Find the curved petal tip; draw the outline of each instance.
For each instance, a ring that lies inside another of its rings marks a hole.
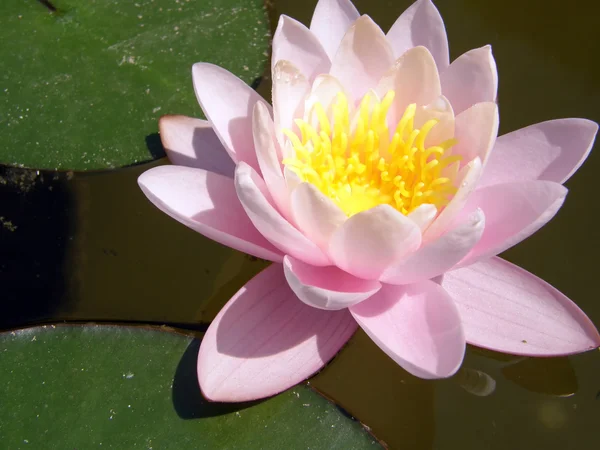
[[[299,298],[307,305],[326,310],[338,310],[349,307],[367,299],[377,292],[382,287],[378,281],[359,279],[333,266],[323,267],[315,267],[287,256],[284,259],[284,272],[289,285]]]
[[[250,401],[274,395],[293,386],[309,377],[330,361],[357,329],[357,325],[348,311],[325,311],[308,306],[299,301],[286,282],[282,266],[274,264],[261,272],[235,294],[213,321],[205,334],[200,347],[197,367],[199,384],[203,394],[209,401],[232,402]]]
[[[454,302],[441,286],[431,281],[427,281],[406,286],[395,286],[387,285],[368,300],[350,308],[352,314],[362,328],[385,353],[411,374],[425,379],[446,378],[456,373],[463,361],[466,345],[460,317]]]
[[[505,353],[529,356],[562,356],[584,352],[600,346],[600,335],[594,324],[577,305],[552,286],[521,268],[499,258],[496,257],[445,274],[442,285],[450,294],[457,304],[461,315],[467,341],[474,345]]]

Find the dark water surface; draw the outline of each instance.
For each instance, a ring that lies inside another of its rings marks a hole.
[[[0,232],[0,330],[62,320],[158,323],[203,330],[227,299],[266,264],[215,243],[175,222],[149,204],[136,185],[137,175],[163,160],[152,164],[98,173],[37,172],[24,169],[3,168],[0,174],[1,221]],[[358,332],[344,351],[324,371],[311,380],[311,385],[333,399],[371,428],[376,436],[396,449],[595,449],[600,447],[597,430],[600,419],[600,353],[596,351],[568,358],[535,359],[518,358],[470,348],[462,371],[451,380],[425,381],[409,376],[378,349],[363,333]],[[595,1],[438,0],[436,4],[446,20],[452,59],[469,49],[491,43],[499,70],[500,135],[540,121],[563,117],[583,117],[600,122],[600,34],[597,23],[600,6]],[[600,156],[597,149],[567,185],[571,191],[559,215],[538,233],[503,255],[509,260],[542,277],[573,299],[596,324],[600,324],[600,303],[596,289],[598,240],[598,175]],[[411,1],[361,0],[355,2],[361,12],[369,14],[386,30]],[[274,21],[279,14],[288,14],[308,24],[315,1],[276,0],[271,12]],[[270,92],[267,75],[258,89],[265,96]]]

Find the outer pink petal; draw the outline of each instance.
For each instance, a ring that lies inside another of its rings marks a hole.
[[[441,85],[438,71],[431,53],[424,47],[420,46],[409,50],[396,61],[391,69],[384,74],[377,84],[376,91],[380,98],[383,98],[388,91],[393,90],[396,94],[388,115],[388,124],[395,129],[409,103],[415,103],[420,106],[428,105],[440,97],[441,93]]]
[[[296,66],[289,62],[284,60],[280,60],[275,65],[273,69],[273,77],[272,92],[274,111],[275,130],[279,144],[283,146],[285,141],[282,129],[289,129],[295,132],[299,131],[294,123],[294,119],[303,117],[304,111],[304,100],[310,90],[310,85],[305,77]]]
[[[433,278],[442,274],[457,264],[475,245],[479,240],[484,232],[485,218],[482,210],[477,210],[462,223],[439,238],[424,245],[406,259],[388,268],[381,277],[382,282],[394,284],[408,284]]]
[[[256,276],[239,291],[226,305],[211,324],[203,338],[198,357],[198,377],[201,389],[206,398],[213,401],[237,402],[253,400],[274,395],[304,380],[320,369],[332,358],[354,333],[357,327],[348,311],[325,311],[310,307],[299,301],[286,282],[281,265],[272,265]]]
[[[244,163],[240,163],[236,168],[235,181],[235,187],[240,201],[249,218],[261,234],[269,241],[283,252],[313,265],[322,266],[330,265],[330,260],[319,248],[286,220],[272,204],[265,183],[252,168]]]
[[[333,59],[342,39],[350,26],[355,20],[359,18],[359,13],[353,4],[348,0],[319,0],[314,11],[310,26],[310,30],[318,39],[322,45],[330,59]]]
[[[479,103],[474,105],[457,115],[455,119],[455,138],[459,141],[452,149],[453,154],[457,154],[463,157],[462,164],[466,163],[479,156],[484,167],[496,140],[499,123],[499,116],[497,104],[493,102],[486,103]]]
[[[374,280],[365,280],[357,278],[345,272],[334,266],[324,267],[318,267],[312,266],[287,256],[284,260],[284,273],[291,288],[301,301],[312,307],[327,310],[338,310],[352,306],[369,298],[381,288],[381,284]]]
[[[314,185],[304,182],[294,189],[291,196],[291,204],[292,214],[295,222],[303,233],[311,240],[320,247],[326,251],[331,237],[338,227],[342,225],[348,218],[345,214],[333,201],[318,190]]]
[[[458,306],[462,319],[467,342],[474,345],[506,353],[535,356],[557,356],[578,353],[600,346],[600,335],[588,317],[569,299],[549,284],[522,269],[499,258],[495,257],[468,267],[447,273],[442,281],[442,285],[454,299]]]
[[[252,137],[252,112],[257,102],[262,102],[270,108],[258,94],[241,80],[234,75],[222,68],[208,63],[195,63],[192,70],[195,92],[201,107],[217,135],[235,162],[243,161],[259,171]]]
[[[354,215],[338,228],[331,238],[329,249],[331,258],[338,267],[360,278],[369,279],[378,279],[389,266],[419,248],[421,241],[421,233],[419,227],[410,219],[388,205],[381,205]]]
[[[431,281],[425,281],[417,284],[402,286],[385,285],[379,292],[369,299],[350,308],[351,313],[359,324],[380,348],[406,370],[416,376],[428,379],[449,377],[457,371],[463,360],[466,345],[460,318],[457,308],[452,299],[439,285]]]
[[[233,178],[235,165],[212,128],[208,121],[179,115],[164,115],[159,120],[159,128],[161,140],[171,164],[200,168]]]
[[[375,86],[381,77],[392,65],[394,61],[393,53],[381,29],[367,16],[361,16],[350,28],[342,40],[332,63],[330,74],[337,78],[348,90],[355,101],[359,99],[371,88]]]
[[[418,46],[423,46],[429,49],[433,56],[440,72],[447,68],[449,64],[449,55],[448,42],[445,27],[442,18],[437,9],[430,0],[418,0],[405,11],[396,21],[388,32],[387,37],[391,44],[394,51],[395,56],[399,57],[411,48]]]
[[[200,169],[177,166],[159,166],[145,172],[137,179],[140,187],[151,202],[165,213],[192,229],[215,241],[240,251],[268,260],[279,262],[283,261],[283,255],[260,234],[248,218],[237,197],[232,179]]]
[[[491,46],[487,45],[483,47],[466,52],[453,61],[447,69],[440,74],[443,93],[449,99],[456,114],[460,113],[477,103],[496,101],[498,84],[498,75],[495,61],[492,53]]]
[[[570,118],[543,122],[509,133],[498,138],[479,185],[484,186],[509,182],[539,179],[564,183],[584,162],[592,148],[598,129],[598,125],[590,120]]]
[[[278,143],[276,139],[273,121],[266,106],[261,103],[256,103],[253,114],[253,136],[257,154],[258,162],[265,182],[270,194],[279,210],[284,217],[290,218],[290,198],[287,186],[282,171],[279,158],[280,153]]]
[[[294,19],[284,15],[281,15],[279,21],[278,26],[274,35],[272,46],[272,66],[274,67],[279,60],[286,60],[292,62],[301,72],[305,76],[311,81],[319,74],[328,72],[330,67],[330,60],[318,39],[306,26]]]
[[[511,183],[490,186],[476,191],[470,197],[461,214],[463,216],[477,209],[483,210],[486,217],[486,223],[483,236],[460,264],[460,266],[465,266],[477,261],[496,255],[517,244],[533,234],[554,217],[562,205],[567,194],[567,188],[557,183],[546,181],[526,181],[528,182]]]

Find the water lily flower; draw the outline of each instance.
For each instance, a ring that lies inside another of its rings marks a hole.
[[[463,360],[466,343],[506,353],[535,356],[570,355],[600,346],[600,335],[588,317],[565,295],[530,273],[496,256],[536,232],[558,212],[568,191],[562,184],[576,171],[590,152],[598,126],[587,119],[566,119],[543,122],[498,137],[497,69],[489,46],[471,50],[449,63],[448,42],[442,18],[430,0],[418,0],[399,17],[386,35],[368,16],[361,16],[348,0],[319,0],[309,29],[292,18],[282,16],[274,37],[272,107],[241,80],[222,68],[202,62],[193,66],[193,85],[207,120],[167,115],[160,120],[161,137],[172,164],[153,168],[138,178],[144,193],[158,208],[192,229],[217,242],[274,263],[248,282],[220,311],[203,338],[198,359],[198,376],[203,395],[214,401],[245,401],[273,395],[304,380],[324,366],[360,326],[384,352],[410,373],[429,380],[454,375]]]

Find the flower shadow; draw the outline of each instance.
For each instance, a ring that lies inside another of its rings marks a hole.
[[[206,123],[206,126],[196,126],[191,133],[187,132],[180,135],[178,140],[183,140],[184,138],[191,139],[191,145],[192,151],[183,152],[179,152],[174,148],[170,148],[168,145],[164,148],[171,163],[177,165],[200,168],[212,172],[229,177],[233,177],[235,164],[223,146],[210,125]],[[192,119],[174,116],[164,116],[165,118],[169,117],[172,121],[181,120],[180,126],[185,128],[188,127],[187,121]],[[153,155],[157,150],[158,145],[149,138],[155,135],[151,135],[146,139],[149,150]],[[161,150],[163,144],[159,142]]]
[[[237,244],[241,244],[245,241],[248,246],[261,246],[267,248],[272,246],[256,229],[251,223],[236,194],[233,179],[222,175],[216,172],[213,167],[206,175],[205,184],[198,184],[197,189],[205,190],[210,200],[203,203],[197,203],[191,207],[198,207],[197,212],[191,211],[187,213],[191,220],[188,226],[198,231],[196,227],[201,223],[203,229],[201,233],[222,243],[233,247]],[[210,234],[206,234],[207,227],[211,229]],[[273,246],[273,254],[277,253]]]
[[[172,403],[177,414],[180,418],[188,420],[219,416],[242,410],[262,402],[263,400],[250,402],[236,403],[217,403],[207,401],[202,395],[199,386],[197,376],[197,360],[201,339],[193,339],[182,356],[180,361],[176,369],[172,387]]]
[[[146,146],[149,152],[153,159],[158,159],[162,158],[166,156],[165,150],[161,142],[159,133],[151,133],[145,137]]]

